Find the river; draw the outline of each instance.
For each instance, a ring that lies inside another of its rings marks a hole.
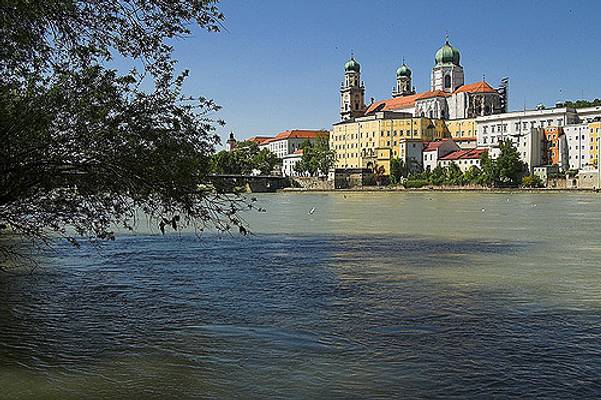
[[[206,235],[200,240],[190,233],[159,235],[156,231],[122,236],[98,250],[85,245],[79,250],[63,245],[45,255],[37,272],[0,274],[0,399],[392,399],[539,398],[574,399],[601,398],[601,196],[592,194],[540,193],[418,193],[284,193],[258,196],[267,213],[246,214],[253,236]]]

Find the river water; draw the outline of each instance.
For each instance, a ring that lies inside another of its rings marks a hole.
[[[590,194],[547,194],[421,193],[273,194],[258,197],[268,213],[246,215],[255,235],[248,237],[206,235],[200,240],[190,234],[160,236],[154,232],[121,237],[101,249],[58,247],[58,251],[46,255],[35,274],[0,274],[0,399],[388,399],[541,398],[574,399],[601,398],[601,196]]]

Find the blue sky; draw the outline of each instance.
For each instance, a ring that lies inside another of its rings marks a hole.
[[[484,73],[488,82],[495,85],[504,76],[510,77],[510,109],[531,108],[540,103],[551,105],[562,99],[601,98],[601,1],[546,1],[532,0],[510,1],[451,1],[265,0],[257,1],[223,0],[220,6],[226,17],[226,31],[215,34],[194,29],[193,36],[175,43],[175,56],[179,61],[178,67],[191,69],[186,92],[211,98],[224,107],[219,116],[228,124],[221,132],[223,138],[231,129],[239,139],[262,134],[271,135],[286,129],[303,128],[328,128],[337,120],[339,103],[338,92],[343,75],[343,66],[352,49],[362,68],[362,78],[366,86],[366,100],[388,98],[394,83],[396,69],[404,56],[413,73],[414,84],[418,91],[428,90],[434,54],[444,41],[445,32],[449,33],[452,44],[460,49],[467,83],[481,80]]]

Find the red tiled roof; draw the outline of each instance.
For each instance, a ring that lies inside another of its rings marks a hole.
[[[477,149],[462,150],[458,150],[440,158],[441,161],[448,160],[453,161],[451,160],[470,159],[479,159],[482,154],[488,152],[488,149],[475,148]]]
[[[436,150],[443,144],[449,140],[449,139],[446,139],[446,138],[439,141],[425,142],[424,141],[425,148],[424,146],[423,152],[427,152]]]
[[[420,94],[411,95],[405,96],[389,99],[379,101],[372,104],[367,108],[366,114],[374,111],[379,108],[378,112],[379,111],[385,111],[397,109],[407,107],[414,105],[416,101]],[[383,103],[384,107],[380,108]]]
[[[437,97],[447,97],[451,96],[451,94],[443,91],[441,90],[437,90],[433,91],[429,91],[420,93],[418,99],[416,100],[419,100]]]
[[[394,110],[411,107],[419,100],[437,97],[447,97],[452,94],[439,90],[434,91],[428,91],[406,96],[383,100],[374,103],[369,106],[366,112],[366,114],[373,112],[377,109],[380,111],[385,111]],[[384,107],[379,107],[384,103]]]
[[[260,144],[271,138],[272,137],[266,136],[254,136],[245,140],[248,141],[253,142],[259,144]]]
[[[281,140],[297,138],[302,139],[315,139],[320,136],[323,137],[328,136],[329,132],[321,130],[288,130],[281,132],[274,137],[266,140],[260,144],[264,144],[272,142]]]
[[[414,105],[416,101],[426,99],[437,97],[448,97],[452,95],[439,89],[434,91],[427,91],[411,95],[378,101],[370,105],[367,110],[366,114],[373,112],[377,109],[379,111],[385,111],[401,109],[410,107]],[[467,93],[493,93],[497,91],[486,82],[482,81],[474,83],[463,85],[453,92],[453,94],[466,92]],[[383,103],[384,106],[380,108]]]
[[[482,81],[474,83],[463,85],[456,89],[454,93],[493,93],[497,91],[486,82]]]

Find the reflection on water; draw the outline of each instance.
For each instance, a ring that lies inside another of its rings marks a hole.
[[[0,399],[202,398],[520,398],[599,398],[601,391],[601,281],[598,226],[601,210],[598,197],[516,196],[468,195],[414,194],[393,196],[283,195],[262,197],[270,212],[263,220],[251,216],[256,235],[250,238],[206,237],[200,242],[190,235],[122,237],[102,250],[61,248],[58,254],[49,254],[44,268],[35,274],[0,275]],[[305,213],[315,205],[319,216]],[[579,229],[571,229],[577,217]]]

